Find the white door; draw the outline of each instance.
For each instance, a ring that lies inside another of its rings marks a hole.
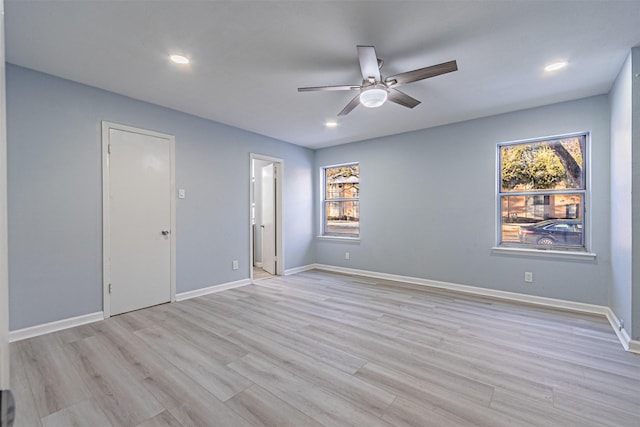
[[[172,192],[171,139],[126,130],[110,128],[108,132],[109,144],[109,234],[108,238],[109,246],[110,316],[171,301],[171,229],[172,219],[171,198]]]
[[[262,222],[261,226],[262,232],[262,268],[269,273],[275,275],[276,273],[276,234],[275,189],[276,187],[275,182],[277,170],[273,163],[262,168],[262,206],[261,210]]]

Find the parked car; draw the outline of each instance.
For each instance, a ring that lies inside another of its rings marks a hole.
[[[583,246],[583,225],[581,220],[565,219],[553,219],[551,220],[546,220],[533,224],[520,226],[518,234],[520,243],[531,244],[545,246],[555,245],[568,246]]]

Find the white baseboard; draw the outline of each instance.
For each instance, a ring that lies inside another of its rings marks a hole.
[[[314,269],[327,271],[402,282],[454,291],[464,293],[532,304],[542,306],[605,316],[608,320],[625,350],[635,353],[640,354],[640,340],[632,340],[625,329],[620,327],[620,321],[611,308],[602,306],[509,292],[412,277],[320,264],[311,264],[286,270],[284,275],[291,275]],[[34,326],[9,332],[9,342],[14,342],[49,333],[102,320],[104,320],[104,312],[96,312],[88,314]],[[250,278],[176,294],[176,301],[181,301],[251,284]]]
[[[608,307],[543,297],[471,286],[399,275],[367,271],[327,265],[317,264],[315,268],[323,270],[369,277],[396,281],[450,290],[464,293],[532,304],[580,312],[606,315]]]
[[[104,320],[104,312],[93,313],[34,326],[9,332],[9,342],[14,342],[78,326],[102,320]],[[251,284],[250,279],[244,279],[235,282],[231,282],[192,291],[176,294],[176,301],[180,301],[217,292]]]
[[[606,316],[612,328],[616,334],[619,340],[623,346],[627,351],[635,353],[640,354],[640,341],[631,339],[624,327],[623,328],[619,319],[612,309],[607,308]]]
[[[263,267],[263,263],[261,262],[255,262],[255,267],[261,268]]]
[[[14,342],[37,336],[70,328],[102,320],[104,319],[104,314],[102,311],[84,315],[43,324],[25,328],[9,332],[9,341]]]
[[[176,294],[176,301],[182,301],[193,298],[210,294],[251,284],[251,279],[243,279],[238,281],[221,284],[199,289]]]
[[[358,275],[366,277],[390,280],[444,289],[470,294],[500,299],[577,312],[595,314],[605,316],[608,320],[625,350],[640,354],[640,340],[631,340],[626,330],[620,327],[620,321],[610,307],[576,302],[545,297],[535,296],[510,292],[444,282],[412,277],[334,266],[322,264],[314,264],[305,269],[316,269],[346,274]]]
[[[283,272],[285,276],[291,275],[318,268],[318,264],[311,264],[303,266],[287,269]]]

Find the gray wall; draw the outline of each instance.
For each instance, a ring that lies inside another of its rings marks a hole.
[[[610,300],[611,307],[618,317],[624,321],[627,331],[632,327],[632,262],[633,258],[632,243],[632,127],[632,59],[630,54],[619,74],[609,95],[611,108],[611,268],[612,272]]]
[[[633,247],[632,270],[632,326],[629,332],[632,339],[636,340],[640,340],[640,146],[640,47],[636,47],[632,49],[632,147],[632,191],[634,196],[632,202],[632,243]]]
[[[101,121],[105,120],[176,135],[176,187],[186,189],[186,199],[177,201],[177,293],[249,278],[249,226],[250,152],[281,158],[285,161],[284,218],[285,269],[314,263],[312,185],[313,151],[217,123],[12,65],[7,65],[7,81],[9,236],[10,329],[14,330],[102,310],[102,195],[101,172]],[[233,259],[239,259],[240,269],[234,272],[230,266]]]
[[[361,241],[357,244],[323,240],[317,241],[317,263],[409,276],[595,304],[608,305],[608,285],[610,273],[609,214],[609,107],[606,95],[367,141],[322,149],[316,152],[316,169],[326,165],[359,161],[361,168]],[[591,251],[598,253],[596,261],[575,261],[547,258],[491,254],[491,247],[495,245],[496,198],[496,143],[591,130],[591,188],[592,200],[590,212],[592,239]],[[533,271],[534,284],[524,284],[524,271]],[[344,260],[344,251],[350,251],[350,260]]]

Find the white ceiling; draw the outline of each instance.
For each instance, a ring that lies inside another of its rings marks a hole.
[[[608,92],[631,47],[640,44],[640,1],[206,1],[27,1],[5,0],[6,61],[307,147],[316,148],[404,132]],[[337,114],[355,94],[351,92],[297,92],[297,87],[361,83],[356,51],[356,44],[375,45],[378,56],[385,61],[382,73],[386,76],[455,59],[460,71],[402,86],[403,91],[423,102],[412,110],[389,102],[376,110],[360,107],[338,120]],[[569,61],[567,69],[550,75],[543,72],[544,65],[561,59]],[[168,54],[179,51],[193,59],[187,67],[169,63]],[[337,128],[325,128],[324,123],[331,118],[338,121]]]

